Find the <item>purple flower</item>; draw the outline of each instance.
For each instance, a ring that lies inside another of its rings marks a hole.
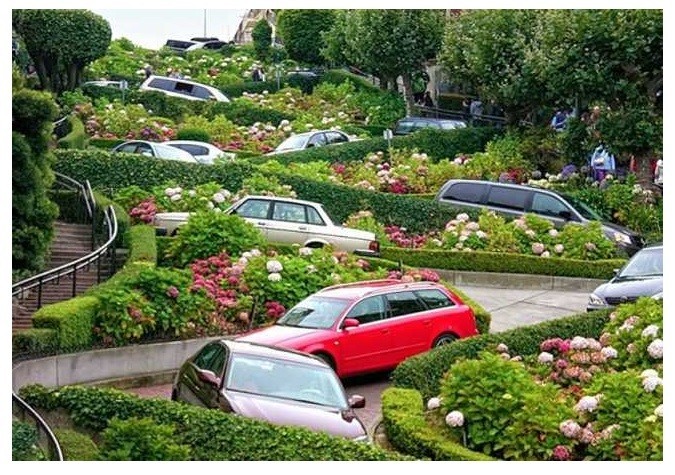
[[[558,445],[553,449],[553,453],[552,455],[554,460],[562,461],[566,461],[570,459],[571,454],[568,448],[562,445]]]
[[[171,286],[167,288],[166,293],[167,296],[174,299],[178,297],[179,293],[179,291],[175,286]]]

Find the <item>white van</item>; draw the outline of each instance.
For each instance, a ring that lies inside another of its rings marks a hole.
[[[230,102],[228,98],[220,91],[216,88],[191,81],[183,79],[152,75],[145,80],[140,86],[139,90],[158,91],[174,97],[179,97],[190,100],[197,100],[201,101],[214,100],[220,102]]]

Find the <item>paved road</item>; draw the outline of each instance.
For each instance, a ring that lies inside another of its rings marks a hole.
[[[492,314],[491,332],[496,333],[517,327],[524,326],[573,314],[585,312],[589,292],[579,292],[544,290],[510,289],[464,286],[459,288]],[[381,373],[365,377],[355,378],[344,381],[345,388],[348,395],[359,394],[366,397],[366,408],[355,410],[371,434],[380,418],[381,392],[389,386],[389,374]],[[170,398],[171,384],[131,389],[127,391],[144,396]]]

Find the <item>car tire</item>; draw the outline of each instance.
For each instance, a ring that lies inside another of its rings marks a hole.
[[[314,355],[322,360],[331,367],[331,369],[335,370],[336,369],[335,364],[331,356],[328,355],[324,353],[315,353]]]
[[[457,336],[454,335],[449,333],[444,333],[440,335],[433,341],[432,348],[437,348],[437,347],[449,344],[457,340]]]

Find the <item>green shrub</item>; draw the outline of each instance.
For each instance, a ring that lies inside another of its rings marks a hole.
[[[175,442],[175,426],[168,424],[158,424],[150,418],[132,418],[125,420],[113,418],[106,429],[102,433],[102,440],[100,454],[102,460],[111,461],[179,461],[190,460],[190,447]]]
[[[96,226],[98,230],[103,230],[104,216],[103,210],[107,209],[110,205],[114,210],[118,228],[118,237],[115,244],[118,246],[124,245],[125,236],[131,225],[131,221],[129,215],[123,207],[98,191],[93,191],[94,199],[96,204],[97,216],[97,224]],[[101,244],[107,240],[107,234],[99,237]]]
[[[53,354],[58,351],[58,342],[57,331],[52,329],[47,329],[31,328],[12,333],[12,353],[13,357],[25,355],[30,355],[34,357]]]
[[[91,437],[75,430],[54,428],[53,430],[61,448],[63,455],[65,461],[95,461],[99,460],[99,450]]]
[[[181,122],[184,117],[198,111],[204,105],[199,101],[191,101],[176,97],[169,96],[159,91],[147,91],[135,90],[128,93],[129,102],[133,104],[142,104],[146,110],[151,110],[153,116],[166,118],[176,122]]]
[[[462,358],[476,358],[480,352],[493,345],[504,343],[509,347],[512,355],[529,355],[538,353],[540,343],[549,338],[572,338],[576,336],[599,338],[605,325],[609,320],[609,311],[597,311],[592,313],[575,315],[494,334],[487,334],[460,340],[406,360],[397,367],[392,374],[393,385],[397,387],[412,388],[420,391],[424,400],[438,395],[441,377],[455,362]]]
[[[252,103],[248,100],[242,99],[227,103],[221,102],[208,103],[201,115],[211,120],[217,116],[222,115],[232,122],[238,125],[251,126],[257,122],[266,123],[270,123],[276,127],[283,119],[290,120],[295,119],[295,115],[287,112],[280,112],[274,109],[261,107]]]
[[[268,80],[267,81],[257,82],[251,81],[241,82],[229,84],[225,86],[221,86],[220,89],[229,99],[232,99],[243,95],[243,92],[259,94],[266,90],[271,92],[279,90],[278,89],[276,81]],[[281,81],[280,85],[282,89],[285,85],[285,81]]]
[[[254,248],[260,247],[265,244],[265,239],[258,229],[239,216],[210,212],[193,213],[185,225],[181,226],[180,231],[169,246],[165,256],[182,268],[197,259],[202,259],[225,252],[231,257],[238,257],[244,252]]]
[[[211,139],[209,133],[201,129],[193,128],[183,128],[178,131],[176,135],[176,140],[190,140],[204,142],[209,143]]]
[[[484,252],[478,251],[472,252],[385,247],[381,251],[382,257],[389,260],[400,261],[409,266],[462,271],[491,272],[577,277],[607,280],[614,275],[614,269],[619,268],[625,264],[625,260],[619,259],[591,261],[555,258],[544,258],[519,254]]]
[[[28,423],[20,421],[12,421],[12,461],[28,461],[45,460],[46,458],[38,445],[38,431],[34,426]]]
[[[298,427],[286,426],[275,426],[262,421],[241,417],[215,410],[209,410],[167,400],[141,398],[118,390],[69,386],[53,390],[34,385],[20,388],[20,396],[39,410],[51,411],[62,409],[68,413],[77,427],[88,430],[103,431],[114,417],[121,419],[149,417],[157,424],[171,424],[176,427],[174,442],[191,447],[193,460],[281,461],[285,460],[308,461],[319,460],[330,461],[353,460],[410,460],[412,458],[383,450],[368,444],[359,443]]]
[[[92,330],[94,319],[99,309],[99,300],[89,296],[80,296],[69,300],[47,305],[39,309],[32,317],[34,328],[52,329],[56,331],[59,351],[63,352],[74,351],[90,347],[92,340]]]
[[[70,124],[71,130],[68,134],[57,141],[57,146],[60,148],[64,148],[68,149],[73,148],[78,149],[82,149],[86,148],[88,141],[88,137],[85,131],[84,125],[80,119],[73,115],[68,118]]]
[[[155,228],[149,225],[135,225],[128,229],[126,239],[129,244],[129,253],[127,258],[129,262],[146,262],[156,264],[158,255]]]
[[[90,98],[91,102],[98,100],[103,98],[111,102],[122,99],[122,90],[116,87],[103,87],[95,85],[82,85],[81,88],[82,93]]]
[[[412,389],[389,387],[382,394],[382,416],[388,440],[396,449],[406,454],[421,458],[429,458],[433,460],[454,461],[488,461],[494,459],[481,453],[471,451],[460,444],[444,437],[430,427],[424,415],[423,401],[419,392]]]

